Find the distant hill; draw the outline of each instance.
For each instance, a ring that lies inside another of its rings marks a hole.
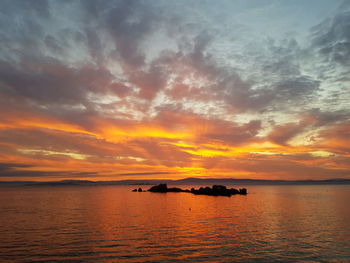
[[[52,186],[59,186],[76,185],[87,186],[110,185],[153,185],[161,183],[165,183],[171,185],[211,185],[215,184],[228,185],[328,185],[335,184],[339,185],[344,184],[350,184],[350,179],[341,179],[315,180],[271,180],[249,179],[220,178],[219,178],[184,178],[186,179],[174,180],[129,180],[107,181],[100,181],[78,180],[68,180],[45,182],[22,181],[0,182],[0,186],[14,186],[18,185],[35,186],[41,185]]]
[[[350,179],[339,179],[317,180],[272,180],[250,179],[244,179],[222,178],[208,178],[204,179],[200,178],[188,178],[175,181],[180,184],[210,184],[217,183],[221,184],[254,185],[287,185],[310,184],[350,184]]]

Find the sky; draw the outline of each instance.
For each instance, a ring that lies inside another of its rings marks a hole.
[[[181,0],[177,1],[157,0],[138,1],[130,0],[83,0],[79,1],[55,0],[0,0],[0,181],[45,181],[71,179],[108,180],[145,179],[179,179],[188,177],[274,179],[288,180],[350,178],[350,1],[336,0],[220,0]]]

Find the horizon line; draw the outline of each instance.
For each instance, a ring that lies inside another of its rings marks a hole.
[[[28,181],[24,180],[4,181],[0,180],[0,184],[13,183],[52,183],[50,184],[57,183],[100,183],[137,182],[141,183],[154,182],[172,182],[193,181],[235,181],[240,182],[238,181],[245,182],[243,181],[250,182],[279,182],[283,183],[283,182],[287,183],[300,182],[329,182],[346,181],[350,182],[350,178],[341,178],[319,179],[300,179],[302,180],[295,179],[291,180],[281,179],[268,179],[238,178],[214,178],[216,177],[208,178],[204,178],[186,177],[188,178],[176,179],[133,179],[111,180],[99,180],[77,179],[67,179],[51,181]]]

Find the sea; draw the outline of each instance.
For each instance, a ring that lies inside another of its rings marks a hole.
[[[230,197],[195,195],[188,193],[166,193],[134,192],[130,190],[140,187],[131,185],[67,186],[14,186],[0,187],[0,262],[201,262],[350,262],[350,185],[247,185],[248,195],[235,195]],[[183,189],[190,189],[194,185],[182,186]],[[140,186],[146,190],[150,186]]]

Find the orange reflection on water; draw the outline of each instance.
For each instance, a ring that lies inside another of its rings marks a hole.
[[[245,261],[263,260],[292,261],[313,259],[317,261],[334,259],[335,255],[347,255],[350,230],[347,223],[350,212],[346,204],[350,191],[349,186],[248,186],[248,196],[217,197],[193,195],[189,193],[170,193],[164,194],[144,192],[130,192],[135,186],[75,186],[53,187],[40,187],[2,188],[0,194],[0,209],[2,213],[0,228],[2,234],[1,245],[6,244],[6,250],[0,248],[0,259],[6,255],[8,259],[40,261],[61,260],[93,260],[110,262],[121,261],[135,262],[171,260],[184,261]],[[140,186],[146,189],[150,186]]]

